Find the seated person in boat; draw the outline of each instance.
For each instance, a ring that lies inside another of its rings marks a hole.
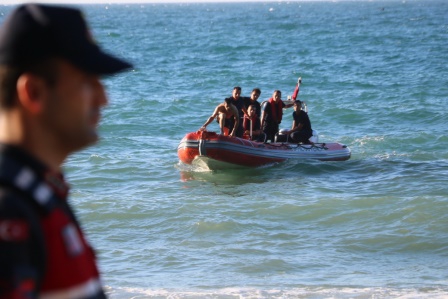
[[[283,114],[283,108],[289,108],[294,104],[285,104],[281,99],[281,90],[275,90],[272,97],[268,101],[265,106],[262,112],[261,122],[263,131],[266,135],[266,140],[274,141],[275,134],[279,131],[279,124],[281,123]]]
[[[240,96],[241,94],[241,87],[237,86],[233,88],[232,95],[231,97],[225,99],[225,100],[230,99],[232,104],[235,106],[239,114],[239,119],[240,121],[236,131],[235,136],[240,137],[244,136],[243,135],[242,121],[243,117],[247,114],[246,105],[245,107],[244,99]]]
[[[261,129],[261,123],[259,118],[256,114],[256,109],[255,105],[249,105],[247,109],[247,113],[249,114],[244,116],[243,123],[244,135],[249,136],[250,140],[253,140],[263,142],[265,141],[265,135]]]
[[[217,122],[218,121],[220,126],[221,134],[225,135],[225,128],[227,128],[230,133],[227,135],[234,137],[239,126],[239,114],[237,109],[232,103],[232,99],[227,97],[223,103],[218,105],[215,109],[213,113],[206,122],[199,130],[202,131],[206,130],[207,125],[211,123],[218,116]]]
[[[297,143],[310,144],[309,138],[311,138],[312,134],[312,129],[310,120],[307,113],[302,110],[302,103],[300,100],[296,100],[293,105],[294,109],[293,115],[293,120],[292,129],[287,132],[288,135],[290,135],[290,141]]]
[[[259,97],[261,94],[261,90],[258,88],[254,88],[251,93],[251,96],[249,97],[244,97],[244,103],[247,110],[250,105],[254,105],[255,110],[255,114],[260,118],[261,114],[261,106],[259,102],[257,101]]]

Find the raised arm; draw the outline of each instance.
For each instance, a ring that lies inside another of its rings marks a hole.
[[[283,101],[284,105],[285,104],[284,108],[289,108],[293,106],[294,104],[294,102],[287,101]]]

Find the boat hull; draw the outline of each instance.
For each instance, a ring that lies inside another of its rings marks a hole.
[[[350,149],[345,145],[338,143],[322,143],[310,145],[300,145],[289,143],[264,143],[252,141],[246,139],[226,136],[217,134],[214,132],[203,132],[200,131],[187,134],[181,141],[178,147],[178,155],[181,162],[192,165],[195,160],[207,161],[214,160],[230,164],[248,167],[257,167],[278,162],[282,162],[289,159],[296,159],[301,160],[312,159],[324,161],[341,161],[348,160],[351,155]]]

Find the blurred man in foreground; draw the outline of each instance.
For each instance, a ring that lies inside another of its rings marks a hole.
[[[131,65],[102,51],[93,41],[80,11],[73,8],[31,4],[18,6],[5,21],[0,30],[0,298],[105,298],[93,251],[87,242],[67,200],[69,189],[63,177],[61,165],[70,154],[98,141],[97,128],[100,118],[100,109],[108,103],[99,76],[112,74],[128,69]]]

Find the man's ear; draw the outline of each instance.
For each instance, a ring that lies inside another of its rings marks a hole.
[[[25,109],[32,114],[38,114],[43,110],[44,101],[46,97],[48,92],[48,88],[47,84],[44,79],[40,77],[30,73],[25,73],[21,75],[17,81],[17,90],[18,100],[21,106]]]

